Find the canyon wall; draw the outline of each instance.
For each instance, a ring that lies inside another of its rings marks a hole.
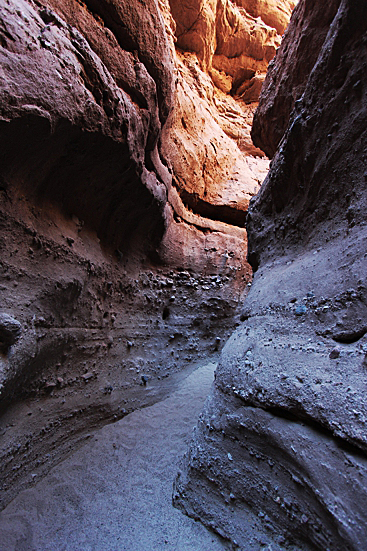
[[[252,287],[242,309],[242,324],[234,333],[224,347],[213,387],[200,418],[175,485],[174,502],[190,515],[201,520],[232,541],[235,547],[248,551],[263,549],[343,550],[356,551],[365,548],[367,535],[366,526],[367,445],[366,438],[367,295],[366,162],[367,95],[366,78],[367,5],[363,0],[344,0],[329,3],[319,12],[320,5],[312,0],[301,0],[294,12],[282,45],[269,69],[256,116],[253,133],[256,145],[273,156],[269,173],[259,193],[250,204],[247,226],[249,235],[249,259],[255,271]]]
[[[237,305],[251,278],[244,224],[249,201],[259,188],[269,166],[262,150],[253,145],[250,135],[251,120],[267,64],[278,45],[293,3],[285,0],[283,10],[271,2],[196,2],[200,13],[211,13],[209,20],[184,40],[180,28],[188,22],[187,13],[177,12],[180,4],[166,0],[152,1],[2,0],[0,18],[0,118],[1,300],[0,311],[1,505],[6,504],[19,490],[31,484],[88,435],[90,428],[117,419],[170,393],[177,381],[203,359],[214,358],[238,322]],[[195,44],[210,44],[210,53]]]

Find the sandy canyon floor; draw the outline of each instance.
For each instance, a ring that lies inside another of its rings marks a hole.
[[[216,551],[230,548],[227,543],[211,533],[198,522],[188,518],[171,505],[172,483],[177,471],[179,462],[187,447],[191,432],[213,381],[215,364],[211,363],[199,368],[186,378],[168,398],[150,407],[136,411],[117,422],[94,432],[86,444],[56,466],[47,476],[32,487],[18,495],[0,515],[0,549],[8,551]]]

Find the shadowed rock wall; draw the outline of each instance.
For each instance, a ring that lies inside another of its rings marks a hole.
[[[152,403],[173,389],[179,372],[187,371],[201,356],[215,355],[231,326],[238,298],[250,276],[250,268],[241,264],[246,253],[245,230],[190,214],[181,203],[176,209],[189,220],[187,232],[167,230],[176,223],[169,201],[172,176],[161,160],[159,148],[162,127],[174,106],[172,50],[157,3],[89,2],[30,2],[14,0],[1,3],[0,28],[0,109],[1,311],[0,315],[1,467],[1,502],[5,505],[16,493],[46,471],[86,435],[89,428],[119,418],[137,408]]]
[[[3,0],[0,4],[0,199],[1,293],[0,316],[1,500],[3,504],[47,470],[86,436],[89,428],[114,420],[169,393],[180,377],[202,358],[215,357],[237,322],[236,306],[251,277],[251,267],[246,262],[247,245],[244,225],[249,201],[259,188],[269,165],[264,153],[250,142],[250,124],[263,78],[255,72],[264,71],[280,40],[277,32],[279,9],[263,1],[264,12],[275,11],[274,28],[257,19],[260,4],[248,6],[249,16],[241,6],[219,4],[213,29],[199,30],[201,44],[207,41],[209,31],[216,34],[218,60],[205,66],[201,49],[176,50],[180,19],[167,0],[151,1]],[[292,2],[286,1],[284,13],[288,13]],[[241,29],[238,40],[234,35],[236,25]],[[208,0],[203,8],[212,9]]]
[[[333,0],[324,5],[317,2],[299,2],[292,15],[292,24],[287,30],[276,56],[271,63],[271,69],[267,73],[261,93],[261,101],[255,115],[251,132],[253,142],[272,158],[288,125],[290,114],[294,107],[295,103],[302,95],[312,70],[318,57],[331,23],[340,5],[340,0]]]
[[[243,307],[242,324],[225,345],[217,371],[215,384],[197,426],[175,488],[175,502],[193,516],[199,517],[247,551],[269,545],[272,549],[359,550],[364,548],[366,539],[367,442],[366,433],[367,281],[366,181],[367,105],[366,71],[367,9],[364,1],[341,0],[328,30],[320,18],[323,45],[314,40],[308,44],[308,54],[316,60],[307,75],[293,76],[288,89],[269,85],[261,97],[257,123],[268,129],[269,106],[277,105],[284,118],[290,110],[288,99],[295,91],[296,102],[260,193],[250,204],[248,222],[250,260],[256,272],[251,290]],[[313,36],[312,13],[314,1],[300,0],[275,63],[270,69],[267,82],[286,82],[290,66],[297,67],[304,54],[292,48],[299,36]],[[256,144],[265,148],[268,142],[265,134]],[[303,81],[301,92],[296,87]]]
[[[160,36],[154,62],[145,44],[134,44],[133,37],[116,35],[94,14],[76,2],[58,3],[46,2],[38,8],[22,1],[5,4],[3,9],[1,107],[1,131],[2,143],[1,162],[4,185],[20,188],[33,201],[51,201],[82,220],[113,248],[125,249],[135,233],[156,232],[156,244],[164,229],[164,208],[168,191],[149,166],[149,158],[156,147],[161,125],[160,120],[165,120],[173,104],[172,67],[167,40],[154,3],[150,11],[141,8],[141,17],[147,28],[147,40],[151,48]],[[139,12],[126,12],[124,18],[131,34],[138,34],[134,25]],[[125,48],[119,46],[119,40],[127,42]]]

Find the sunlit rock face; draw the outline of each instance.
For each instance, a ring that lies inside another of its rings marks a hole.
[[[205,69],[214,67],[227,72],[232,75],[238,69],[245,69],[266,70],[267,64],[272,58],[279,43],[279,37],[285,30],[295,3],[287,0],[283,2],[240,0],[234,2],[206,0],[182,1],[170,0],[172,14],[176,22],[176,33],[178,47],[184,50],[193,51],[197,53]]]
[[[238,80],[250,80],[251,71],[256,72],[265,72],[269,61],[273,58],[277,48],[280,43],[280,38],[289,20],[294,3],[286,1],[278,3],[277,7],[270,7],[270,2],[243,2],[199,0],[192,2],[178,2],[174,0],[169,0],[175,24],[175,34],[177,47],[185,51],[191,51],[197,54],[203,68],[210,73],[216,84],[227,91],[231,89],[231,85],[234,79],[238,88]],[[271,11],[273,16],[266,17]]]
[[[161,0],[160,7],[165,19],[167,34],[170,38],[175,70],[175,106],[163,130],[162,151],[171,169],[173,180],[169,197],[178,224],[171,224],[162,245],[161,254],[171,262],[175,247],[172,243],[180,243],[182,254],[189,256],[191,264],[196,256],[194,248],[201,258],[200,247],[186,248],[194,232],[197,244],[203,239],[202,230],[194,230],[194,225],[207,231],[209,220],[224,223],[218,227],[218,246],[204,245],[204,249],[212,250],[212,262],[223,262],[223,255],[241,250],[240,242],[247,238],[242,232],[250,199],[258,190],[268,168],[268,162],[261,149],[254,147],[250,135],[253,113],[257,103],[268,62],[274,55],[281,38],[278,29],[263,21],[258,14],[271,12],[270,5],[239,6],[232,2],[181,2]],[[289,16],[294,3],[282,1],[274,11],[272,21]],[[217,248],[217,254],[213,254],[213,248]],[[242,266],[246,267],[244,256]]]
[[[367,7],[365,2],[346,0],[328,4],[329,27],[321,16],[315,19],[320,5],[309,0],[301,0],[294,13],[283,43],[266,79],[268,85],[261,97],[258,115],[262,128],[272,128],[272,120],[267,121],[270,106],[275,104],[286,119],[285,131],[272,160],[270,171],[258,195],[250,204],[247,228],[249,233],[249,258],[256,272],[251,290],[243,306],[241,325],[226,344],[217,370],[215,384],[201,416],[175,487],[175,502],[193,516],[200,518],[247,551],[270,545],[272,549],[339,550],[359,550],[364,548],[366,540],[367,443],[366,438],[367,271],[366,188],[367,102],[366,71]],[[299,47],[302,37],[315,37],[307,43],[307,53],[315,60],[306,72],[292,74],[289,67],[298,68],[306,52]],[[316,40],[315,24],[320,24],[321,43]],[[255,142],[265,149],[267,135]],[[277,141],[270,132],[271,147],[275,149]],[[289,96],[295,108],[289,107]]]
[[[261,18],[265,24],[276,29],[281,36],[287,27],[292,13],[292,11],[297,3],[297,0],[285,0],[281,2],[274,0],[235,0],[235,3],[239,6],[244,8],[247,12],[247,13],[256,18]]]

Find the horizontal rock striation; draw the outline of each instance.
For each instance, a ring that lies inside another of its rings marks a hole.
[[[262,107],[277,104],[288,121],[286,130],[272,161],[270,171],[259,193],[250,204],[247,227],[249,234],[249,260],[257,272],[242,311],[243,325],[233,334],[223,350],[213,389],[203,411],[175,486],[174,502],[193,516],[200,518],[245,551],[262,549],[266,545],[273,549],[340,550],[356,551],[364,548],[366,539],[367,442],[366,437],[367,410],[365,406],[367,337],[367,254],[365,153],[367,136],[366,85],[362,76],[366,70],[367,6],[361,1],[341,0],[321,45],[316,41],[308,44],[307,55],[316,59],[304,83],[302,92],[289,116],[288,91],[283,95],[280,87],[268,88],[260,101],[259,117],[268,125]],[[293,18],[285,38],[283,54],[290,37],[312,36],[313,2],[301,0],[296,10],[303,18]],[[284,81],[290,66],[297,67],[306,50],[287,58],[283,69],[280,63],[281,50],[267,77],[267,83]]]

